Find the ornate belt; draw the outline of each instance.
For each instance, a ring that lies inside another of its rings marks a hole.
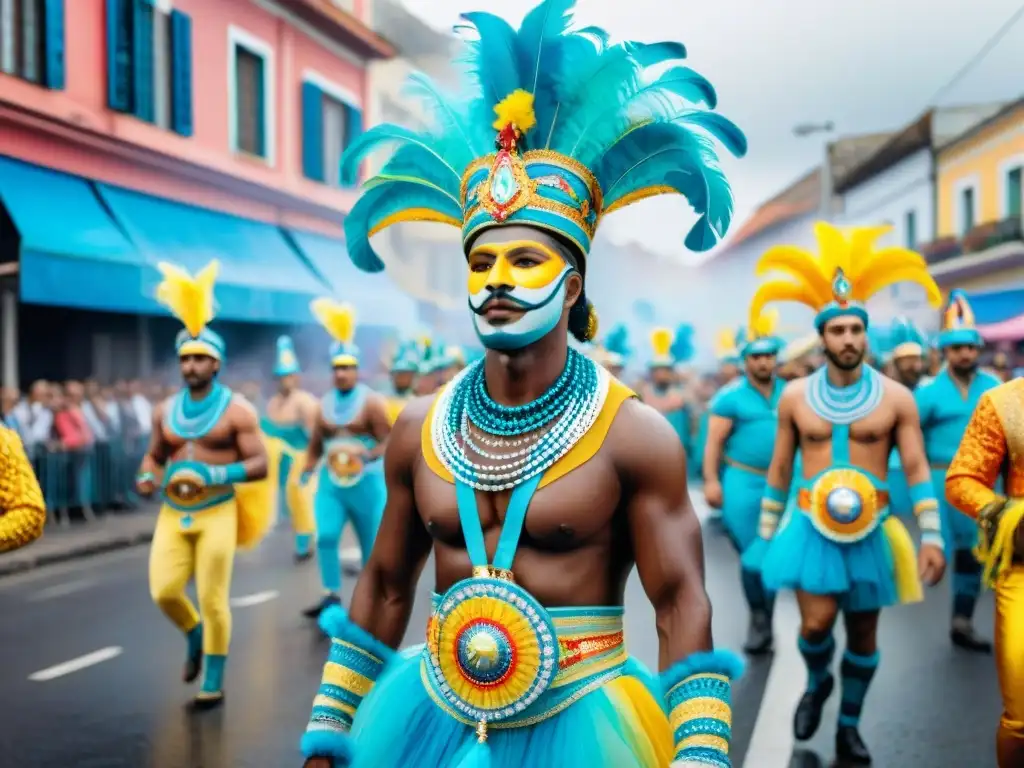
[[[823,472],[807,487],[798,490],[797,506],[808,515],[816,529],[825,537],[837,543],[848,544],[862,540],[874,531],[884,518],[889,502],[888,491],[877,490],[870,476],[853,468],[837,468]]]
[[[344,488],[355,486],[362,478],[366,465],[362,457],[365,447],[357,440],[340,440],[330,443],[327,447],[324,460],[327,470],[328,476],[334,485]]]
[[[583,696],[621,675],[627,658],[623,633],[623,611],[622,607],[564,608],[545,609],[537,635],[528,625],[531,609],[536,611],[539,605],[526,605],[521,617],[513,610],[486,610],[507,605],[508,594],[493,603],[462,611],[445,609],[445,605],[458,597],[448,593],[443,598],[435,595],[435,610],[427,625],[427,641],[421,661],[422,681],[433,701],[451,716],[469,726],[479,725],[482,713],[488,715],[498,707],[500,717],[486,716],[489,728],[516,728],[538,723],[559,713]],[[549,630],[554,632],[548,646],[543,638]],[[471,599],[486,600],[487,596],[474,593]],[[545,681],[542,687],[534,683],[540,677]],[[518,595],[513,596],[511,605],[515,606]]]
[[[733,460],[728,457],[724,457],[723,462],[728,466],[745,471],[749,473],[764,477],[767,473],[767,469],[761,469],[745,464]]]
[[[232,485],[207,485],[206,480],[201,473],[188,468],[173,469],[171,475],[166,479],[162,493],[165,501],[173,509],[184,512],[193,512],[217,505],[233,497],[234,490]]]

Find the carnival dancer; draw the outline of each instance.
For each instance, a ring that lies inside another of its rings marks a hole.
[[[152,599],[164,614],[187,637],[187,653],[183,676],[186,684],[194,681],[206,665],[202,685],[192,704],[200,710],[220,706],[224,697],[223,675],[231,637],[230,588],[235,550],[250,548],[261,540],[275,518],[276,479],[260,435],[258,414],[250,403],[217,381],[226,351],[221,337],[207,327],[214,316],[214,287],[219,263],[212,262],[194,276],[168,263],[157,264],[163,278],[155,296],[185,325],[175,343],[185,388],[154,408],[151,440],[135,482],[138,492],[148,498],[160,487],[163,499],[150,551],[149,580]],[[199,607],[198,612],[184,590],[195,576]]]
[[[312,496],[310,487],[302,481],[306,450],[317,418],[317,402],[314,396],[300,387],[301,368],[295,350],[293,340],[288,336],[282,336],[277,339],[276,359],[273,372],[278,381],[278,391],[268,400],[265,415],[261,421],[270,463],[275,464],[280,487],[278,509],[286,511],[293,527],[296,561],[303,562],[312,557],[311,544],[315,530],[312,509]]]
[[[422,337],[419,346],[420,351],[418,363],[418,368],[414,386],[414,393],[418,396],[427,396],[435,394],[442,385],[440,374],[443,364],[441,357],[440,345],[429,337]]]
[[[938,345],[946,360],[946,365],[930,382],[920,387],[915,394],[934,485],[940,501],[943,529],[946,533],[947,557],[951,564],[953,601],[950,636],[954,645],[972,651],[987,653],[993,650],[990,641],[978,635],[973,626],[973,614],[982,584],[982,566],[973,552],[978,533],[975,521],[948,503],[944,492],[946,471],[963,438],[969,420],[983,393],[999,385],[1000,381],[989,373],[978,370],[978,357],[984,343],[975,326],[973,313],[964,292],[956,290],[951,293],[947,307],[943,313]]]
[[[946,499],[959,511],[977,520],[981,530],[979,552],[985,563],[985,579],[995,589],[995,657],[1003,703],[1003,711],[997,734],[998,768],[1018,768],[1024,764],[1024,529],[1021,525],[1024,513],[1024,379],[1019,378],[989,390],[981,395],[945,476]],[[1001,478],[1005,483],[1005,495],[994,490]]]
[[[461,225],[468,262],[469,306],[486,358],[468,367],[433,401],[416,401],[401,414],[387,455],[388,507],[378,544],[357,587],[350,617],[332,608],[334,642],[303,746],[309,766],[350,765],[357,768],[557,766],[561,768],[662,768],[672,765],[729,766],[729,682],[741,666],[735,655],[711,649],[710,608],[703,584],[700,525],[688,501],[682,447],[670,426],[608,373],[568,346],[567,334],[590,341],[597,319],[584,293],[585,259],[600,216],[675,185],[702,214],[690,247],[709,247],[729,221],[728,185],[712,164],[711,142],[692,133],[698,124],[723,137],[737,152],[745,147],[741,133],[722,118],[699,121],[691,108],[678,114],[664,106],[693,70],[670,67],[660,81],[640,76],[647,66],[670,63],[684,52],[679,43],[608,45],[601,30],[566,33],[571,2],[549,0],[526,16],[519,33],[489,14],[467,14],[480,36],[471,53],[481,92],[464,113],[452,104],[430,114],[456,116],[437,133],[414,136],[394,157],[404,172],[391,176],[388,164],[346,218],[346,243],[357,266],[380,269],[366,236],[378,226],[426,217]],[[623,587],[634,560],[658,616],[662,685],[645,686],[626,657],[623,642]],[[433,549],[438,591],[424,649],[396,653],[409,619],[418,576]],[[352,172],[366,152],[395,136],[396,126],[380,126],[358,138],[342,166]],[[692,189],[682,167],[703,180]],[[708,202],[718,196],[717,215],[708,217]]]
[[[717,334],[715,340],[715,351],[718,367],[716,374],[716,393],[739,376],[741,359],[738,345],[739,331],[723,327]],[[706,407],[698,419],[697,428],[697,437],[694,455],[700,457],[697,461],[702,465],[706,449],[711,411]],[[721,519],[721,509],[711,507],[711,519],[717,521]]]
[[[670,353],[676,363],[673,372],[675,385],[681,390],[686,401],[684,409],[684,417],[680,426],[680,434],[687,457],[688,467],[691,477],[700,478],[702,458],[695,455],[694,450],[697,416],[695,412],[696,397],[694,376],[691,364],[696,352],[694,341],[694,329],[692,325],[684,323],[677,326]]]
[[[731,382],[717,392],[710,404],[707,439],[703,458],[704,494],[710,508],[721,510],[723,526],[736,550],[740,555],[757,540],[760,508],[777,427],[777,407],[785,384],[775,376],[776,358],[783,342],[774,334],[778,318],[777,312],[769,311],[754,320],[745,338],[741,353],[746,375]],[[773,642],[772,622],[773,598],[766,591],[758,571],[741,568],[741,584],[751,615],[744,652],[754,655],[770,652]]]
[[[339,546],[345,523],[352,522],[361,549],[364,565],[372,549],[383,512],[385,500],[383,457],[391,427],[386,399],[359,381],[359,350],[354,343],[356,319],[352,307],[322,297],[311,304],[312,312],[334,340],[330,352],[334,387],[321,399],[303,473],[308,479],[315,471],[317,486],[314,498],[314,513],[317,535],[316,549],[324,595],[320,602],[304,611],[305,617],[316,618],[328,606],[340,604],[341,572]]]
[[[419,367],[418,355],[414,344],[407,342],[398,345],[389,367],[391,391],[387,395],[387,405],[389,421],[393,425],[398,416],[411,399],[415,397],[414,388]]]
[[[624,324],[618,324],[608,334],[602,346],[604,351],[602,363],[608,372],[616,378],[621,379],[630,359],[632,351],[629,342],[628,330]]]
[[[454,379],[457,374],[466,367],[466,358],[464,350],[459,345],[447,345],[444,350],[443,367],[440,372],[441,384],[445,384]]]
[[[924,337],[909,318],[899,316],[893,320],[889,330],[884,358],[890,377],[901,383],[913,392],[922,378],[924,367]],[[888,474],[890,512],[906,520],[913,516],[913,506],[898,450],[894,448],[890,455]],[[941,503],[942,495],[941,490],[937,485],[936,493]],[[948,533],[949,527],[944,524],[944,528]],[[946,544],[951,542],[947,537]]]
[[[790,245],[768,249],[757,265],[758,274],[778,272],[792,277],[769,280],[760,286],[750,306],[754,318],[766,303],[787,300],[801,302],[816,311],[815,324],[824,345],[827,363],[808,377],[788,384],[780,400],[778,433],[761,508],[760,540],[745,553],[745,565],[756,566],[760,557],[764,584],[769,591],[796,590],[801,616],[799,648],[808,670],[808,685],[794,715],[794,736],[801,741],[815,735],[824,705],[834,686],[831,664],[835,649],[833,629],[839,611],[844,613],[847,643],[840,670],[842,686],[835,752],[840,763],[870,765],[870,754],[858,731],[864,701],[880,659],[876,634],[880,608],[922,598],[920,578],[932,585],[941,578],[945,563],[938,505],[930,479],[914,400],[907,389],[864,364],[868,315],[863,303],[878,291],[900,280],[922,284],[931,302],[938,306],[942,299],[921,255],[902,248],[875,249],[874,242],[890,228],[857,228],[845,233],[822,221],[814,226],[820,252],[816,254]],[[913,542],[900,520],[889,513],[886,474],[893,441],[899,450],[923,537],[916,567]],[[794,455],[798,448],[803,461],[794,510],[779,527],[791,485]]]
[[[648,364],[648,379],[638,387],[638,394],[641,400],[663,415],[672,426],[685,449],[688,437],[690,414],[685,394],[678,384],[675,369],[676,361],[670,352],[674,338],[671,330],[667,328],[656,328],[651,333],[651,344],[653,354]]]
[[[46,520],[46,506],[38,481],[17,432],[0,425],[0,552],[7,552],[26,546],[42,536]]]

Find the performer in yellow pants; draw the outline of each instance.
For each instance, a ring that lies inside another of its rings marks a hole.
[[[187,637],[188,648],[183,679],[194,682],[205,664],[204,681],[193,703],[200,709],[216,707],[223,701],[223,675],[231,633],[229,594],[235,547],[251,547],[261,539],[273,520],[275,477],[268,477],[268,463],[255,409],[216,380],[225,351],[222,338],[205,327],[213,315],[213,287],[217,266],[215,261],[194,278],[173,266],[159,264],[165,278],[156,295],[186,326],[175,342],[186,387],[155,409],[152,437],[136,483],[140,493],[148,497],[161,485],[164,500],[153,539],[149,568],[150,589],[154,602]],[[198,613],[184,591],[194,574],[200,604]]]
[[[46,509],[40,487],[17,433],[0,425],[0,553],[16,549],[35,541],[42,535],[46,519]]]
[[[979,521],[981,536],[978,554],[985,562],[985,579],[994,586],[996,599],[995,654],[1004,705],[997,736],[997,754],[1000,768],[1021,768],[1024,764],[1024,531],[1020,526],[1024,513],[1024,379],[1017,378],[982,394],[946,476],[946,497],[953,506]],[[1004,470],[1006,496],[997,494],[992,490]]]

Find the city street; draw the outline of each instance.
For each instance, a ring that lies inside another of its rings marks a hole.
[[[4,649],[0,686],[5,715],[0,720],[0,766],[14,768],[298,768],[297,746],[319,678],[327,643],[299,611],[318,597],[315,563],[296,566],[290,556],[289,536],[283,529],[269,538],[258,552],[238,558],[233,588],[234,636],[227,676],[227,700],[223,710],[194,715],[185,708],[193,691],[179,682],[185,643],[150,603],[146,581],[146,546],[38,569],[0,580],[0,646]],[[991,744],[999,706],[991,658],[967,656],[951,649],[946,636],[947,588],[930,593],[927,604],[890,612],[882,619],[882,666],[869,698],[862,731],[881,768],[988,768],[995,764]],[[805,753],[795,752],[790,729],[791,710],[802,691],[805,673],[794,646],[795,608],[792,600],[782,599],[776,623],[779,640],[775,658],[754,663],[734,692],[734,765],[755,768],[829,765],[838,694],[832,698],[819,736]],[[715,606],[715,639],[720,646],[739,647],[745,626],[734,556],[713,522],[705,525],[708,588]],[[652,612],[635,578],[629,587],[627,635],[631,652],[650,665],[657,656]],[[430,582],[425,578],[406,642],[417,642],[423,631]],[[991,598],[986,596],[979,611],[979,627],[990,630]]]

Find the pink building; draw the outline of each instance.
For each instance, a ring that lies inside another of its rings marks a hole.
[[[218,293],[221,322],[287,326],[309,323],[308,301],[328,292],[358,302],[364,324],[384,323],[383,301],[365,302],[367,292],[395,291],[386,278],[362,275],[348,264],[340,225],[357,192],[340,178],[340,153],[362,131],[368,64],[396,53],[370,26],[371,0],[0,0],[0,363],[6,383],[41,376],[124,375],[153,365],[152,338],[160,345],[171,330],[152,297],[157,261],[166,260],[194,269],[216,257],[222,264]]]

